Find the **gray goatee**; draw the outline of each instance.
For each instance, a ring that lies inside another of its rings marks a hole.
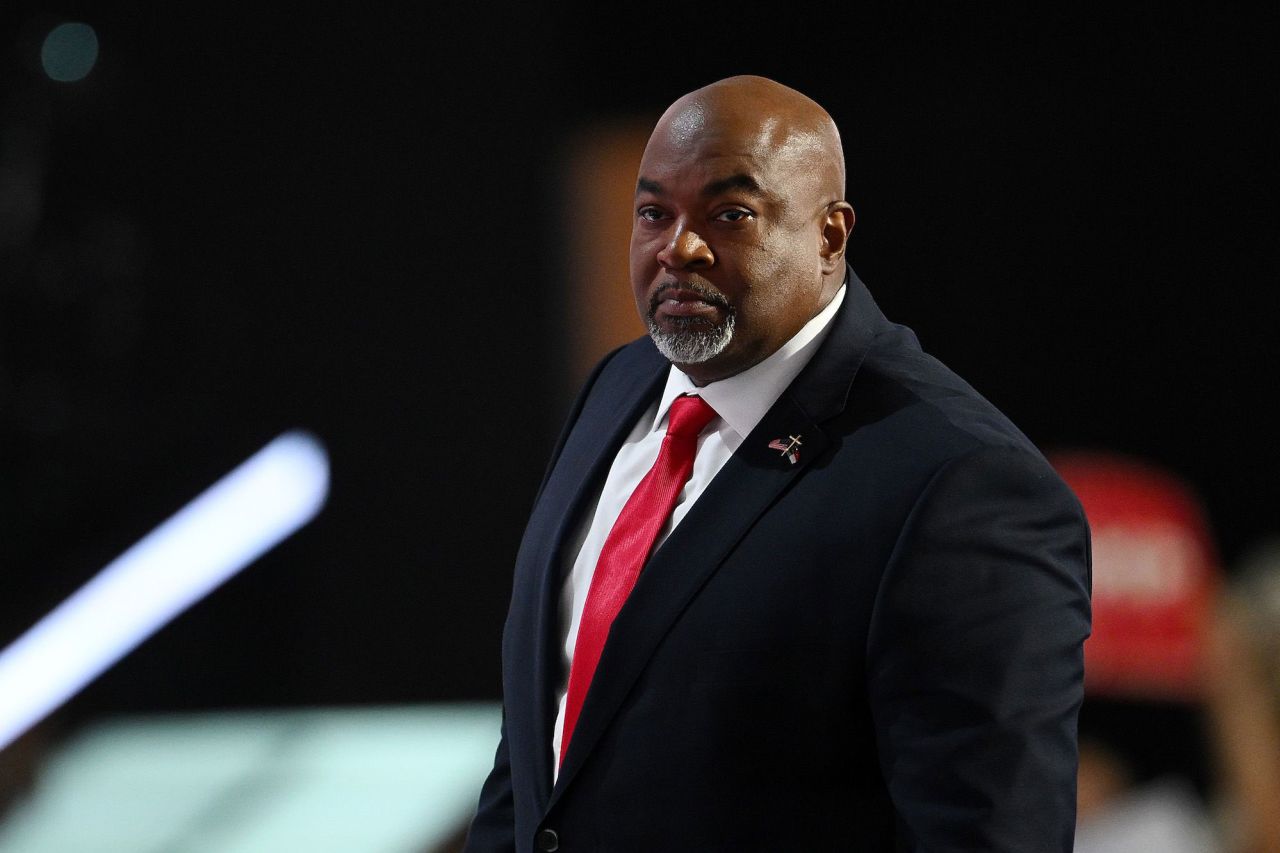
[[[723,352],[732,340],[735,324],[735,317],[731,312],[721,324],[709,326],[703,321],[692,318],[669,318],[675,328],[669,330],[658,327],[652,310],[647,318],[648,331],[656,347],[662,355],[672,362],[684,364],[698,364],[709,360]]]

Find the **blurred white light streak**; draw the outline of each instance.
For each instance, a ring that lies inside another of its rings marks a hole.
[[[329,490],[329,461],[322,445],[311,435],[296,431],[279,436],[122,554],[0,654],[0,749],[6,746],[169,621],[311,519],[322,506]]]

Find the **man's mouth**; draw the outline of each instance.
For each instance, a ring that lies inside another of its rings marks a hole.
[[[714,321],[720,312],[729,313],[732,308],[724,297],[708,288],[683,284],[668,283],[659,287],[650,300],[650,316],[656,318],[659,314],[673,317],[693,319],[698,318]]]

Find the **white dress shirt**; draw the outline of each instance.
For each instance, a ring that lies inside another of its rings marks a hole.
[[[812,357],[824,339],[847,290],[842,286],[827,306],[772,355],[744,372],[699,388],[682,372],[672,365],[662,397],[641,416],[616,455],[603,486],[594,503],[587,507],[575,539],[564,552],[573,561],[561,593],[560,610],[562,632],[563,678],[558,688],[558,711],[552,741],[554,775],[558,777],[558,763],[566,706],[568,678],[580,621],[594,571],[607,536],[633,491],[655,462],[667,428],[667,416],[672,401],[683,393],[702,397],[718,414],[700,434],[691,477],[678,497],[670,520],[655,538],[654,552],[677,526],[723,466]]]

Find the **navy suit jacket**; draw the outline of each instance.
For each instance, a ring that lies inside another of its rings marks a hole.
[[[1024,435],[967,384],[920,348],[912,331],[886,321],[863,284],[850,272],[846,297],[821,348],[651,558],[612,627],[557,783],[552,786],[552,731],[560,672],[558,600],[568,557],[563,550],[625,436],[663,387],[669,364],[645,338],[613,352],[596,369],[575,403],[536,500],[515,566],[512,600],[503,638],[504,720],[500,745],[468,838],[468,851],[748,851],[1071,851],[1074,828],[1077,712],[1082,698],[1083,644],[1090,625],[1088,529],[1079,503]],[[796,464],[767,445],[789,435],[803,439]]]

